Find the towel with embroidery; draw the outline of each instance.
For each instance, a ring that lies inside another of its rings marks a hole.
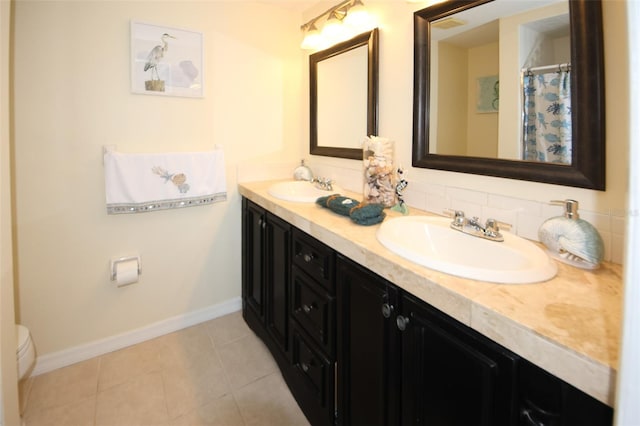
[[[146,212],[158,210],[198,206],[226,200],[226,184],[224,154],[220,148],[210,152],[196,152],[149,154],[136,154],[116,152],[106,152],[104,156],[106,202],[108,214],[122,214]]]

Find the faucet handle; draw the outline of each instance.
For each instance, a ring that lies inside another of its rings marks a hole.
[[[465,222],[466,222],[465,213],[460,210],[446,209],[442,212],[447,216],[453,218],[453,225],[460,227],[464,226]]]
[[[509,230],[512,228],[512,225],[507,223],[501,222],[491,218],[490,218],[486,220],[485,228],[488,232],[489,231],[497,233],[500,229],[504,229]]]

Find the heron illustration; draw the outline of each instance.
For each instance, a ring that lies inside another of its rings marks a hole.
[[[160,78],[157,70],[157,66],[163,57],[165,52],[168,50],[168,45],[167,38],[176,38],[167,33],[164,33],[161,38],[162,45],[158,45],[153,48],[150,52],[147,58],[144,69],[145,72],[151,69],[151,79],[154,80],[154,70],[157,81],[161,79]]]

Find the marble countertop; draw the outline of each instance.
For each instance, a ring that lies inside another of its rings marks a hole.
[[[366,227],[354,224],[350,219],[311,203],[298,203],[279,200],[268,194],[267,190],[275,181],[240,183],[239,190],[240,194],[398,286],[444,312],[595,398],[611,406],[614,404],[622,310],[622,265],[605,263],[596,271],[583,270],[558,262],[558,273],[556,277],[543,283],[510,285],[496,284],[456,277],[415,264],[396,255],[385,248],[378,242],[375,235],[379,225]],[[433,215],[416,209],[411,209],[411,215]],[[361,200],[361,194],[345,192],[345,196]],[[388,217],[401,216],[395,212],[386,210]]]

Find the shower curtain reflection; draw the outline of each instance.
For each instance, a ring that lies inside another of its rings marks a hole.
[[[522,81],[524,106],[523,111],[523,159],[528,161],[547,162],[566,164],[571,164],[572,152],[571,101],[570,67],[566,65],[555,65],[556,72],[543,72],[551,67],[542,67],[538,70],[532,69],[524,69]]]

